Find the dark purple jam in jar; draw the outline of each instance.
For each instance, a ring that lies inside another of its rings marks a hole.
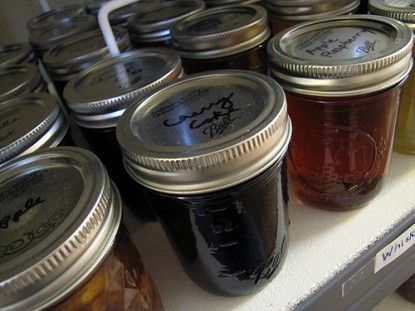
[[[72,145],[67,120],[63,112],[60,108],[58,101],[55,97],[47,93],[31,93],[0,103],[0,165],[1,165],[19,156],[31,153],[40,149],[66,145]]]
[[[121,118],[117,128],[117,138],[123,150],[125,168],[137,183],[137,189],[144,189],[186,272],[201,287],[218,295],[235,296],[251,294],[260,290],[273,279],[282,265],[288,246],[287,184],[285,165],[285,156],[291,136],[291,124],[287,114],[284,92],[278,84],[264,75],[248,71],[226,70],[195,74],[171,83],[131,106]]]
[[[229,69],[240,69],[254,71],[265,74],[267,73],[267,64],[266,47],[270,34],[267,18],[267,13],[265,9],[256,5],[234,5],[208,9],[180,20],[171,27],[171,35],[174,48],[178,51],[182,59],[184,71],[188,74],[210,70]]]
[[[118,119],[129,105],[145,96],[153,90],[168,82],[177,78],[183,74],[179,55],[172,50],[160,48],[146,48],[123,53],[116,57],[110,58],[95,64],[75,76],[66,86],[64,90],[64,100],[71,110],[73,118],[81,130],[90,150],[96,153],[106,166],[111,177],[117,185],[127,206],[144,219],[155,219],[142,193],[138,191],[131,191],[134,183],[123,168],[121,151],[116,140],[115,129]]]
[[[131,42],[134,47],[156,46],[163,47],[171,47],[171,42],[170,27],[176,22],[181,19],[199,12],[205,8],[205,3],[201,0],[174,0],[172,1],[164,2],[150,7],[147,9],[139,11],[136,15],[129,20],[128,26]]]

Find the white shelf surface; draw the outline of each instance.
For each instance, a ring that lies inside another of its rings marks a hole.
[[[159,223],[141,224],[126,212],[126,223],[135,244],[142,256],[145,267],[152,277],[160,293],[166,310],[218,311],[223,310],[281,310],[298,308],[305,301],[311,299],[337,276],[360,258],[376,243],[391,234],[403,220],[415,215],[415,156],[393,153],[389,175],[381,193],[364,208],[347,212],[333,212],[311,208],[300,203],[293,194],[290,195],[289,212],[291,223],[289,230],[290,237],[287,258],[282,268],[276,277],[264,290],[252,296],[231,298],[215,296],[201,289],[190,280],[181,267]]]

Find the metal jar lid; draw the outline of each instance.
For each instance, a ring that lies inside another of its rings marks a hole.
[[[14,43],[16,44],[11,44],[0,46],[0,68],[16,64],[26,63],[34,61],[35,58],[33,50],[29,44],[25,43]]]
[[[25,64],[23,65],[14,65],[3,68],[0,69],[0,102],[20,95],[33,92],[37,92],[43,90],[45,86],[39,71],[36,65],[32,64]]]
[[[397,0],[369,0],[368,7],[369,5],[369,10],[371,14],[384,16],[396,19],[401,21],[405,23],[413,29],[415,28],[415,1],[411,1],[405,0],[407,1]]]
[[[273,18],[277,17],[282,19],[304,21],[317,19],[350,13],[357,9],[360,3],[360,0],[292,0],[289,1],[285,0],[268,0],[268,8],[270,13],[273,13]]]
[[[180,20],[171,27],[171,35],[173,44],[182,57],[194,59],[203,59],[221,57],[238,53],[252,48],[262,43],[270,37],[270,30],[268,26],[267,13],[265,9],[256,5],[237,5],[235,6],[225,6],[209,9]]]
[[[124,155],[124,165],[129,174],[139,183],[148,188],[161,192],[186,195],[190,194],[210,192],[230,187],[243,182],[259,174],[285,155],[291,135],[291,125],[287,112],[285,95],[280,85],[267,76],[254,72],[238,70],[224,70],[199,73],[172,82],[128,108],[117,125],[117,138]]]
[[[225,5],[244,4],[253,4],[263,1],[261,0],[204,0],[204,1],[208,7],[219,6]],[[264,1],[266,0],[262,0]]]
[[[85,14],[85,10],[83,6],[77,5],[67,5],[69,6],[64,6],[56,8],[41,14],[33,18],[27,23],[27,27],[30,33],[31,32],[38,30],[45,27],[49,27],[54,24],[73,17]]]
[[[120,54],[120,55],[100,62],[83,71],[68,82],[64,90],[64,98],[72,112],[76,123],[82,127],[93,128],[102,128],[115,127],[119,117],[124,111],[127,106],[169,81],[174,80],[183,74],[179,55],[170,49],[158,48],[144,48]]]
[[[201,0],[172,0],[174,1],[165,2],[151,7],[136,14],[129,20],[128,27],[132,41],[143,42],[153,42],[170,40],[170,28],[172,24],[183,18],[202,11],[205,7],[205,3]]]
[[[13,311],[28,310],[37,310],[49,308],[72,292],[86,280],[106,257],[114,244],[117,231],[120,225],[122,209],[119,195],[114,185],[112,185],[104,167],[98,158],[89,151],[73,147],[59,147],[52,149],[46,149],[24,157],[19,157],[0,170],[0,287],[0,309]]]
[[[334,17],[311,22],[303,23],[277,34],[268,44],[269,70],[272,77],[281,83],[286,90],[309,95],[338,97],[339,96],[360,95],[382,90],[392,86],[406,77],[411,65],[412,32],[406,25],[398,21],[385,17],[369,15],[351,15],[353,16]]]
[[[0,103],[0,163],[1,165],[13,158],[21,155],[30,153],[42,148],[48,148],[57,146],[62,141],[66,134],[68,129],[68,123],[55,97],[47,93],[30,93],[5,102]]]
[[[127,25],[128,19],[139,12],[140,12],[149,8],[162,2],[165,2],[162,0],[141,0],[139,1],[138,1],[128,5],[115,10],[109,14],[108,18],[111,25]]]
[[[91,16],[77,16],[70,19],[63,20],[59,22],[32,32],[29,37],[29,41],[33,47],[37,50],[41,52],[45,52],[59,43],[64,40],[70,37],[75,35],[79,35],[87,31],[92,30],[97,28],[97,22],[95,17]]]
[[[43,61],[46,68],[54,80],[63,81],[68,81],[81,71],[89,67],[93,64],[98,62],[111,56],[108,49],[105,41],[100,30],[96,30],[75,36],[65,40],[51,49],[47,51],[43,57]],[[129,46],[129,40],[127,32],[121,28],[114,28],[113,33],[118,45],[120,51],[125,51]]]

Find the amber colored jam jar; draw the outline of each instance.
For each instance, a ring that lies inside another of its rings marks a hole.
[[[291,1],[283,0],[268,0],[268,15],[271,26],[272,35],[274,35],[290,27],[303,22],[353,13],[358,8],[360,1],[358,0],[295,0]]]
[[[270,31],[267,22],[267,14],[265,9],[256,5],[236,5],[234,6],[225,6],[208,9],[180,20],[172,26],[171,31],[173,46],[179,53],[182,59],[184,70],[186,74],[218,69],[241,69],[254,71],[267,74],[266,49],[267,40],[270,36]]]
[[[37,66],[33,64],[23,64],[21,65],[11,65],[0,69],[0,102],[11,99],[15,97],[29,93],[34,93],[39,92],[46,91],[47,87],[45,83],[42,78]]]
[[[397,292],[403,296],[406,299],[412,302],[413,303],[415,303],[415,275],[413,275],[407,279],[397,290]]]
[[[120,119],[117,128],[117,138],[123,151],[126,170],[137,181],[137,189],[146,189],[146,193],[185,270],[193,280],[204,289],[220,295],[235,296],[251,294],[260,290],[274,278],[281,266],[286,254],[288,242],[287,185],[284,160],[291,134],[291,125],[287,115],[285,97],[282,88],[273,80],[261,74],[247,71],[223,70],[197,74],[172,82],[131,106]]]
[[[170,28],[172,24],[183,18],[202,11],[205,7],[205,3],[201,0],[172,0],[174,1],[163,2],[140,11],[129,20],[128,26],[131,42],[134,47],[156,46],[163,47],[171,47],[171,41]]]
[[[66,117],[60,108],[57,99],[53,96],[47,93],[31,93],[6,101],[0,103],[0,166],[16,157],[30,153],[43,148],[49,148],[64,145],[72,145]]]
[[[289,113],[293,123],[293,136],[290,144],[288,167],[292,183],[301,200],[316,207],[335,210],[346,210],[356,208],[364,205],[377,194],[387,174],[392,148],[393,139],[403,82],[407,76],[411,67],[412,31],[402,23],[385,17],[362,15],[354,15],[304,23],[281,33],[271,40],[268,47],[271,76],[282,84],[286,92]]]
[[[16,43],[10,44],[0,46],[0,68],[3,68],[12,65],[22,64],[35,62],[36,58],[33,50],[29,44],[25,43]]]
[[[412,68],[403,90],[402,99],[399,111],[395,137],[394,150],[403,153],[415,154],[415,70]],[[380,0],[375,1],[371,0],[369,4],[370,13],[376,15],[380,15],[394,18],[403,22],[412,29],[413,33],[415,28],[415,9],[414,4],[410,1],[402,1],[394,0],[390,1]],[[412,52],[414,56],[414,48]]]
[[[128,234],[122,224],[122,203],[116,187],[111,182],[103,165],[95,155],[83,149],[72,147],[61,147],[41,151],[16,159],[0,169],[0,309],[10,310],[161,310],[162,306],[160,298],[150,278],[143,268],[140,256],[129,239]]]
[[[63,20],[67,20],[76,16],[85,15],[85,10],[84,6],[80,5],[68,5],[64,6],[58,7],[43,13],[31,19],[27,22],[26,26],[30,33],[34,32],[45,27],[49,27],[54,24],[59,23]]]
[[[73,118],[81,130],[90,150],[97,154],[107,168],[110,176],[118,186],[125,204],[141,217],[147,220],[155,219],[142,192],[130,190],[135,187],[135,183],[125,171],[122,162],[122,155],[115,136],[115,129],[118,119],[129,105],[145,96],[155,89],[168,82],[177,78],[183,74],[179,55],[172,50],[160,48],[144,48],[120,54],[119,56],[107,59],[96,64],[76,75],[66,86],[64,90],[64,100],[71,110]]]
[[[64,40],[74,36],[79,35],[86,32],[97,28],[98,27],[96,19],[92,16],[76,16],[69,19],[64,19],[57,22],[31,32],[29,38],[29,42],[33,47],[36,52],[40,55],[42,55],[48,50],[52,48]]]
[[[111,57],[103,36],[100,30],[91,31],[66,39],[45,53],[43,57],[43,62],[57,90],[58,94],[62,97],[63,90],[68,81],[72,79],[75,75],[88,68],[94,64],[100,61]],[[113,33],[119,49],[122,52],[129,48],[129,39],[126,30],[119,28],[114,28]]]

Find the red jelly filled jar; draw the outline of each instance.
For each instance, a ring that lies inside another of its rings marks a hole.
[[[289,113],[293,123],[293,136],[290,147],[288,165],[291,180],[300,200],[316,207],[335,210],[345,210],[361,207],[374,197],[379,191],[388,169],[397,115],[403,83],[411,67],[412,32],[405,24],[389,18],[376,16],[354,15],[356,16],[337,17],[302,24],[281,33],[272,39],[268,46],[271,76],[282,84],[286,92]]]

